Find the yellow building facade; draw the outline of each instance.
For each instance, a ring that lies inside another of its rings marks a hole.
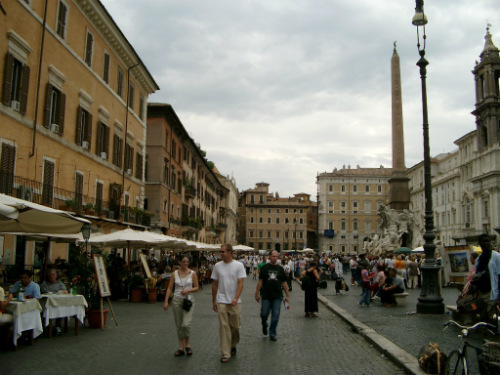
[[[56,208],[73,211],[93,219],[93,229],[107,232],[122,221],[134,225],[147,225],[146,215],[141,211],[145,194],[144,176],[147,96],[160,89],[133,48],[99,0],[81,0],[35,1],[13,0],[2,4],[7,15],[0,14],[2,27],[0,37],[0,71],[2,75],[2,100],[0,104],[0,192]],[[7,263],[35,264],[35,244],[20,237],[8,236],[4,238],[4,248],[8,250]],[[66,257],[67,245],[51,244],[51,258]]]

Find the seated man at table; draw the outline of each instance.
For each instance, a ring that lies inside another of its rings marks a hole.
[[[46,293],[58,293],[61,291],[62,294],[67,294],[66,286],[59,280],[57,280],[57,270],[55,269],[49,269],[48,274],[48,280],[45,281],[40,284],[41,293],[45,294]]]
[[[40,289],[39,285],[31,280],[32,273],[28,270],[25,270],[20,273],[20,281],[18,281],[13,285],[9,291],[9,294],[5,302],[1,302],[0,306],[3,307],[7,305],[19,291],[22,287],[24,290],[24,297],[27,299],[35,298],[38,299],[40,298]]]

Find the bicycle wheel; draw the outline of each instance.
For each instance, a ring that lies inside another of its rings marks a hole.
[[[458,350],[453,350],[448,357],[448,361],[447,366],[448,370],[446,373],[449,375],[468,375],[467,360],[465,356],[463,358]]]

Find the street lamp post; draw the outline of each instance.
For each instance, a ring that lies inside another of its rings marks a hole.
[[[425,52],[426,40],[425,27],[427,20],[423,8],[424,4],[424,0],[416,0],[415,14],[411,23],[417,27],[417,47],[419,52],[420,58],[416,65],[420,67],[421,87],[422,93],[423,127],[424,160],[425,204],[425,230],[424,237],[425,243],[423,247],[426,255],[424,263],[421,267],[422,277],[422,287],[421,292],[417,306],[417,313],[428,314],[444,314],[444,306],[440,288],[438,276],[440,269],[435,260],[435,254],[436,246],[434,243],[435,236],[432,200],[431,169],[428,114],[426,80],[426,68],[429,63],[425,58]],[[420,44],[420,28],[422,28],[423,34],[422,38],[423,45]]]

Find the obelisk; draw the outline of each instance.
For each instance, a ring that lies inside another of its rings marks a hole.
[[[391,209],[398,210],[409,209],[410,193],[408,184],[409,180],[406,175],[404,148],[403,113],[402,104],[402,97],[400,63],[396,48],[396,42],[394,42],[394,48],[391,60],[391,78],[392,102],[392,174],[389,180],[389,185],[388,204]]]

